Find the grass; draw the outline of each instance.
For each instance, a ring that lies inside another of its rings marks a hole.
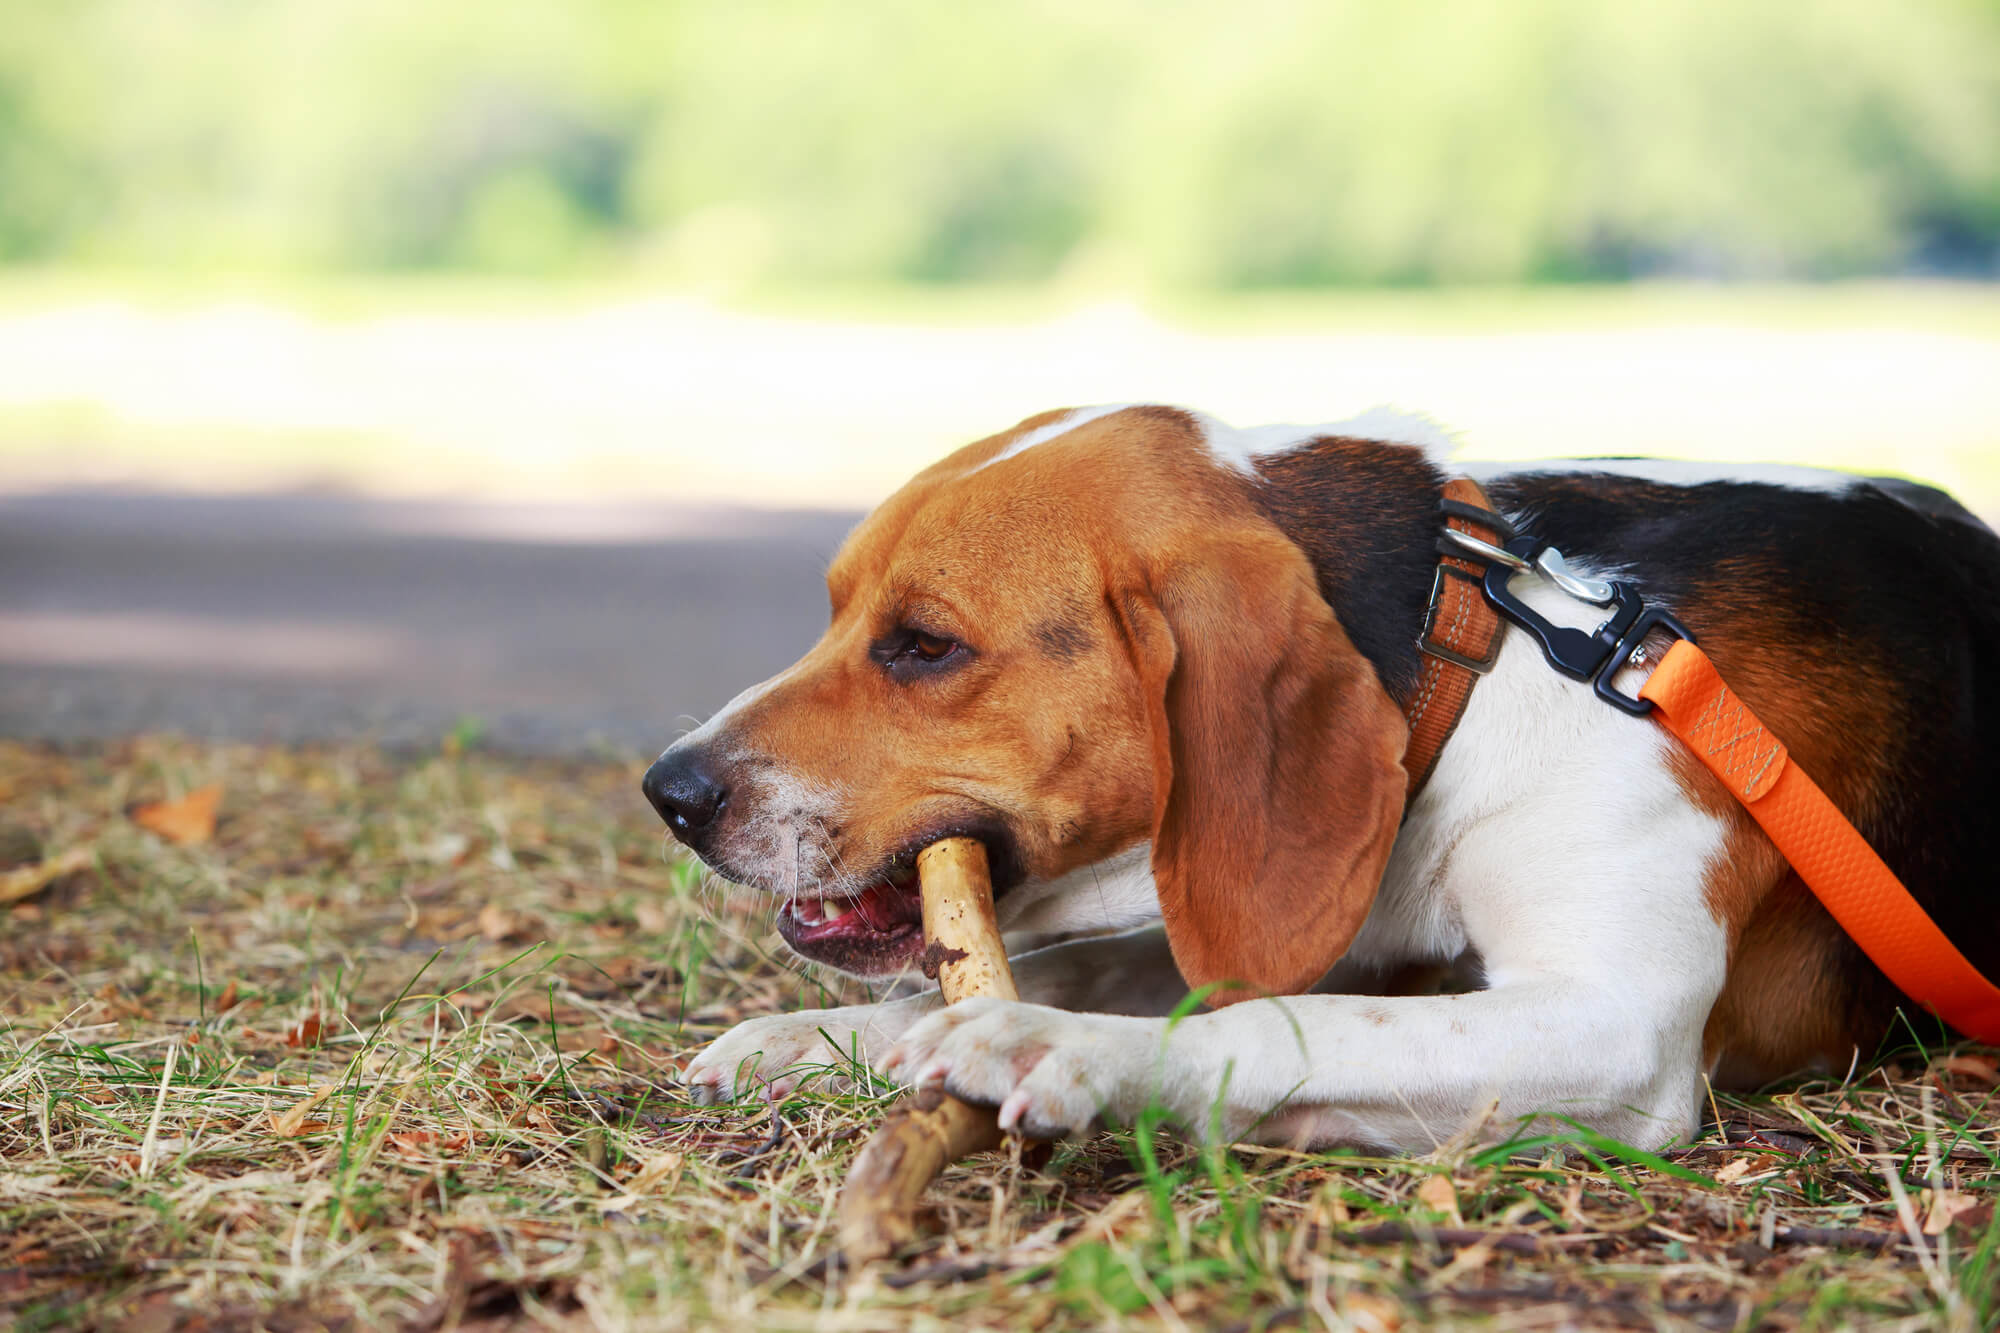
[[[829,1209],[849,1158],[892,1090],[808,1088],[779,1105],[692,1106],[674,1080],[689,1053],[745,1015],[833,998],[837,989],[787,969],[756,904],[706,890],[637,799],[633,762],[512,762],[451,745],[430,756],[141,741],[64,751],[0,743],[0,867],[87,849],[91,863],[11,907],[0,940],[0,1320],[20,1329],[414,1328],[1419,1327],[1981,1328],[2000,1320],[2000,1122],[1991,1052],[1904,1050],[1832,1080],[1713,1100],[1714,1119],[1694,1146],[1657,1157],[1581,1132],[1422,1159],[1188,1147],[1149,1121],[1082,1142],[967,1161],[932,1191],[923,1244],[896,1266],[854,1275],[829,1260]],[[226,791],[212,841],[178,846],[136,826],[127,810],[212,782]]]

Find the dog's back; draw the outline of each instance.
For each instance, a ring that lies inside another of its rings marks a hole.
[[[1722,479],[1684,486],[1629,473],[1643,468],[1620,461],[1605,465],[1622,471],[1523,472],[1492,479],[1494,500],[1573,558],[1628,576],[1686,621],[1720,669],[1834,799],[1959,948],[1987,976],[2000,976],[2000,945],[1993,877],[1985,857],[2000,774],[2000,537],[1942,491],[1905,481],[1830,478],[1819,486]],[[1905,1001],[1782,865],[1774,885],[1757,871],[1770,857],[1747,852],[1739,901],[1724,905],[1736,936],[1730,981],[1711,1025],[1712,1045],[1751,1052],[1745,1070],[1795,1067],[1801,1055],[1879,1039]]]

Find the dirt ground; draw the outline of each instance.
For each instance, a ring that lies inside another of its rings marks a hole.
[[[834,999],[839,988],[787,965],[762,905],[719,889],[671,852],[636,790],[639,758],[495,758],[457,739],[424,750],[207,744],[153,737],[62,746],[0,742],[0,1317],[18,1329],[728,1328],[1984,1328],[2000,1317],[2000,1128],[1995,1051],[1904,1047],[1832,1080],[1717,1098],[1697,1143],[1657,1157],[1580,1131],[1409,1159],[1187,1146],[1145,1121],[1051,1149],[1003,1151],[956,1166],[929,1196],[920,1243],[894,1263],[851,1273],[831,1250],[830,1206],[854,1151],[894,1089],[822,1078],[783,1102],[697,1107],[675,1077],[691,1052],[743,1016]]]

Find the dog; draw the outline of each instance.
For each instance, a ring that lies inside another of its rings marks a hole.
[[[1529,634],[1508,623],[1420,790],[1404,765],[1439,565],[1440,498],[1449,479],[1470,474],[1503,517],[1563,552],[1575,577],[1627,578],[1672,612],[1978,968],[2000,973],[2000,934],[1981,839],[2000,786],[2000,538],[1943,493],[1912,483],[1798,469],[1603,459],[1463,469],[1436,426],[1382,411],[1336,425],[1240,430],[1178,407],[1130,406],[1049,412],[956,452],[916,476],[859,524],[829,567],[830,626],[813,650],[663,752],[642,787],[673,833],[721,877],[770,895],[782,938],[803,958],[875,982],[914,975],[923,946],[914,853],[939,837],[968,834],[986,845],[1003,930],[1062,940],[1013,959],[1021,1000],[942,1004],[934,988],[877,1003],[751,1019],[712,1043],[686,1071],[704,1097],[787,1093],[810,1071],[856,1057],[883,1073],[998,1108],[1003,1128],[1050,1139],[1159,1107],[1184,1132],[1213,1139],[1415,1152],[1567,1122],[1651,1149],[1693,1134],[1713,1086],[1754,1086],[1803,1071],[1846,1072],[1913,1010],[1836,924],[1723,786],[1668,734],[1551,669]],[[1517,596],[1548,623],[1591,631],[1605,614],[1539,579],[1519,578]],[[1629,696],[1648,671],[1636,656],[1616,681]]]

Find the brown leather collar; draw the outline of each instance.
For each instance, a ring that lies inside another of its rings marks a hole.
[[[1428,780],[1443,747],[1461,719],[1477,679],[1492,669],[1504,638],[1505,624],[1482,593],[1483,568],[1474,561],[1441,553],[1426,619],[1418,640],[1421,666],[1418,682],[1403,711],[1412,731],[1403,762],[1409,777],[1406,812]],[[1468,479],[1454,479],[1444,486],[1443,498],[1486,511],[1492,508],[1482,488]],[[1445,520],[1448,527],[1496,545],[1502,544],[1502,534],[1490,526],[1452,512]]]

